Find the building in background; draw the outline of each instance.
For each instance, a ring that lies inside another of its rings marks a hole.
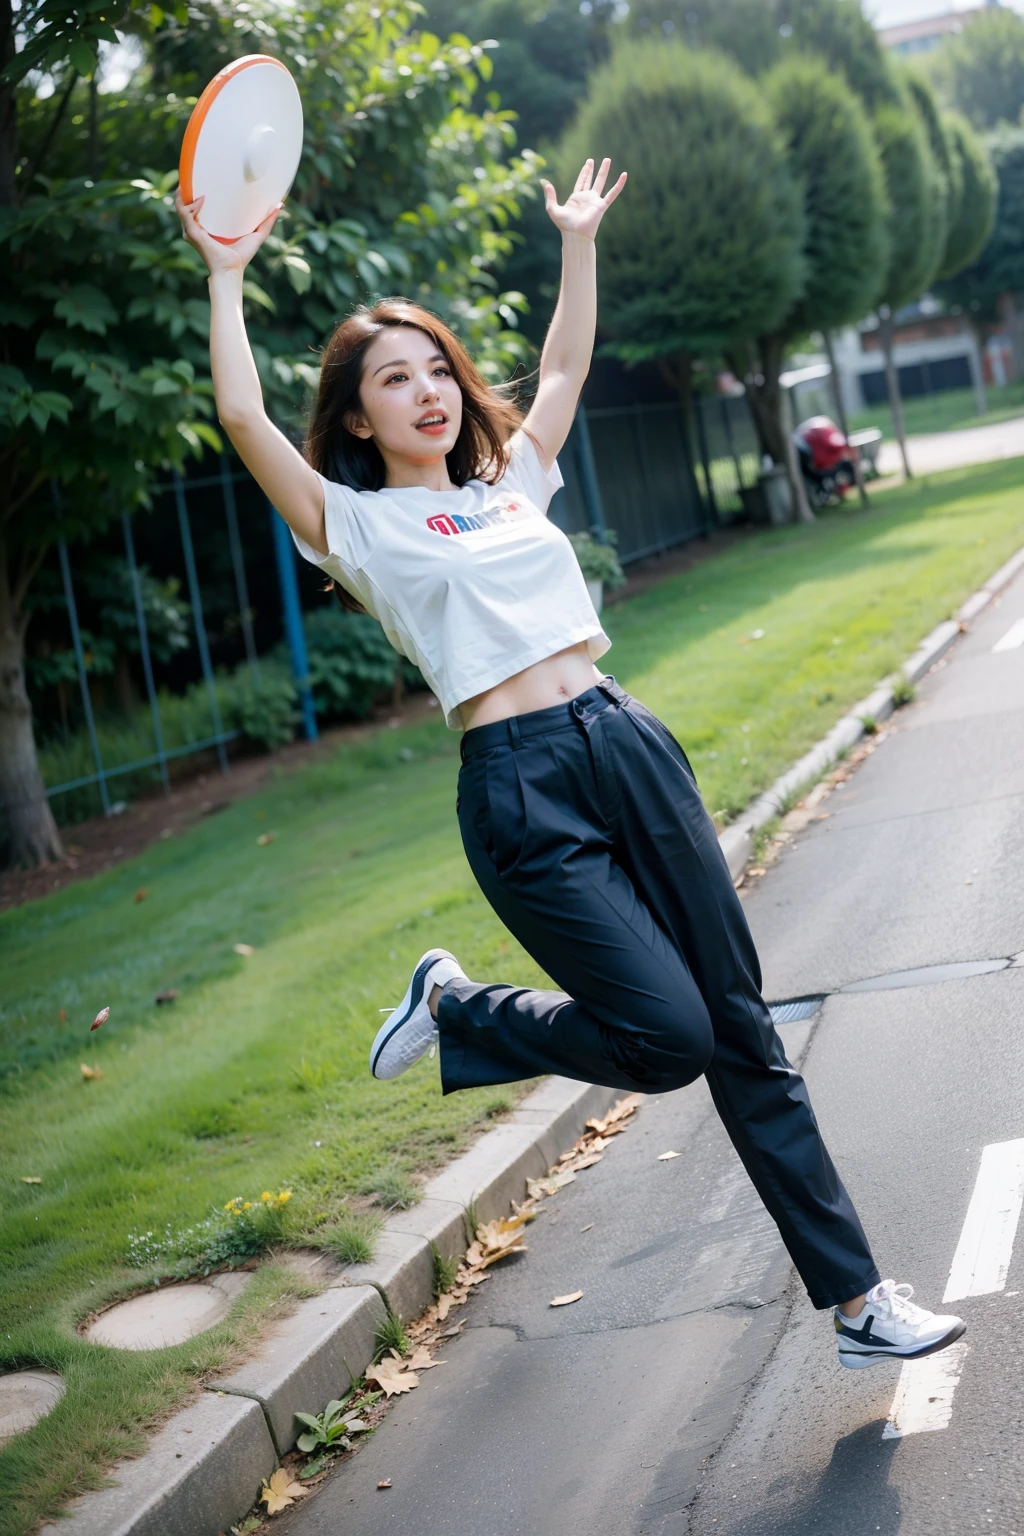
[[[938,46],[950,35],[958,33],[986,9],[999,4],[999,0],[986,0],[986,5],[947,11],[933,16],[877,29],[877,34],[884,47],[896,54],[907,56],[930,51]]]

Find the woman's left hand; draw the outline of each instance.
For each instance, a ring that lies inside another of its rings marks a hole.
[[[572,234],[594,239],[604,213],[618,196],[627,181],[626,172],[622,173],[609,191],[605,195],[604,190],[611,164],[610,158],[602,161],[595,178],[592,158],[586,161],[578,177],[573,191],[564,204],[559,204],[553,185],[546,180],[542,181],[547,213],[557,227],[565,234]]]

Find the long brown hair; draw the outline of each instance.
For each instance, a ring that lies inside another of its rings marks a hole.
[[[385,463],[375,442],[352,434],[345,425],[346,413],[361,410],[360,391],[365,354],[372,341],[388,327],[412,327],[428,335],[445,357],[462,394],[463,414],[459,435],[445,462],[452,482],[460,487],[473,477],[492,484],[505,472],[509,439],[520,424],[523,416],[506,387],[488,385],[455,333],[434,314],[408,299],[393,296],[354,310],[336,329],[323,350],[318,394],[306,435],[305,458],[324,477],[359,491],[378,491],[385,485]],[[337,584],[335,590],[343,607],[362,612],[360,605]]]

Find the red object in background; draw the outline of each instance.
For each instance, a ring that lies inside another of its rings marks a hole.
[[[803,421],[792,435],[812,505],[824,505],[836,498],[842,498],[856,483],[855,464],[858,450],[851,446],[836,423],[826,416],[816,416]]]

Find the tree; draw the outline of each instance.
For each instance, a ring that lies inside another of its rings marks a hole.
[[[1001,123],[1017,124],[1024,101],[1024,19],[1011,7],[993,6],[978,13],[960,33],[945,44],[937,61],[939,76],[953,104],[978,129],[992,128]]]
[[[924,234],[932,228],[936,181],[925,129],[909,102],[905,107],[885,106],[875,114],[874,127],[884,169],[889,210],[888,226],[889,246],[888,267],[878,300],[879,329],[891,412],[906,475],[911,476],[898,380],[893,354],[896,311],[919,297],[932,279],[943,254],[942,248],[928,244]]]
[[[951,310],[962,313],[980,340],[985,325],[999,318],[1001,307],[1016,330],[1015,294],[1024,289],[1024,130],[1003,128],[990,140],[990,157],[963,120],[951,116],[950,131],[958,146],[963,168],[965,213],[961,226],[950,233],[958,242],[957,249],[967,257],[957,272],[936,286],[936,291]],[[1014,335],[1015,347],[1020,347],[1019,336]],[[973,240],[965,238],[969,228]]]
[[[38,772],[23,662],[33,578],[55,536],[87,535],[140,502],[155,470],[221,444],[213,424],[207,345],[208,312],[198,259],[182,241],[171,203],[175,171],[139,173],[140,165],[174,165],[185,117],[208,72],[244,52],[271,51],[284,58],[298,78],[306,115],[306,141],[287,232],[270,239],[260,271],[246,286],[255,350],[270,410],[295,429],[317,367],[309,351],[354,301],[402,286],[447,315],[497,378],[526,353],[515,327],[518,296],[499,292],[493,271],[510,248],[507,229],[534,174],[530,157],[506,159],[512,129],[498,106],[474,113],[473,91],[490,70],[486,50],[463,39],[448,43],[410,30],[414,10],[402,1],[385,10],[363,0],[281,8],[265,0],[252,0],[242,18],[226,3],[192,7],[186,25],[168,13],[147,38],[151,81],[135,84],[117,104],[103,97],[93,145],[113,174],[102,180],[85,175],[67,103],[87,91],[69,66],[54,68],[56,89],[48,104],[25,82],[17,96],[24,131],[18,151],[17,202],[0,209],[0,290],[3,294],[0,398],[0,789],[16,861],[37,862],[60,855],[60,845]],[[202,76],[187,72],[200,59]]]
[[[733,369],[746,377],[747,393],[763,447],[778,462],[785,462],[790,446],[783,416],[779,379],[786,346],[813,331],[826,333],[860,318],[876,302],[887,269],[887,208],[883,172],[866,111],[842,78],[822,68],[821,60],[808,55],[782,62],[764,78],[763,87],[782,137],[790,172],[802,190],[804,207],[804,285],[781,322],[772,333],[762,333],[753,352],[754,362],[744,369],[734,360]]]
[[[943,120],[952,163],[955,168],[956,202],[950,222],[939,277],[947,282],[934,285],[938,296],[944,298],[953,310],[962,313],[973,334],[976,410],[979,417],[988,411],[983,366],[986,322],[996,317],[985,307],[960,303],[956,288],[949,289],[948,284],[973,262],[987,243],[995,220],[997,193],[996,176],[985,150],[964,118],[948,113]]]

